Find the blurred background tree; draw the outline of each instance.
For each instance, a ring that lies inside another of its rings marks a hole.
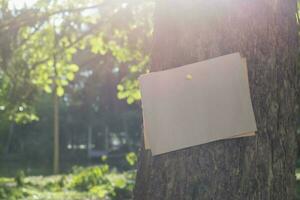
[[[105,1],[101,0],[83,1],[77,0],[71,1],[40,0],[22,5],[16,1],[1,0],[0,36],[0,108],[1,128],[0,141],[1,163],[0,170],[11,169],[11,164],[21,168],[25,167],[34,173],[39,166],[49,173],[53,156],[56,161],[54,168],[58,173],[59,160],[62,161],[62,169],[66,170],[75,163],[86,165],[103,155],[112,155],[108,157],[117,167],[122,167],[122,162],[116,162],[118,158],[131,151],[136,151],[139,143],[138,136],[141,130],[140,123],[141,119],[140,108],[135,102],[141,98],[136,77],[147,70],[149,47],[151,42],[153,1],[121,0]],[[53,141],[55,150],[53,155]],[[122,99],[127,101],[118,101]],[[58,155],[62,156],[61,160]]]

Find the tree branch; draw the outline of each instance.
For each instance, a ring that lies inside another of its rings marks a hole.
[[[68,12],[75,12],[87,10],[89,9],[102,8],[106,6],[111,5],[125,3],[129,3],[129,1],[133,2],[137,0],[110,0],[108,1],[103,2],[105,3],[101,3],[89,6],[76,8],[70,8],[53,11],[42,15],[36,14],[40,11],[33,9],[31,9],[8,21],[0,25],[0,30],[7,29],[17,29],[21,27],[22,26],[30,25],[37,22],[42,20],[46,20],[50,17],[54,15],[60,14]]]

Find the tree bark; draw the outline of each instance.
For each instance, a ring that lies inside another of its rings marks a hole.
[[[297,46],[296,0],[208,0],[161,0],[157,1],[154,24],[154,36],[153,49],[151,57],[151,71],[159,71],[235,52],[239,52],[247,58],[251,96],[258,128],[257,136],[213,142],[153,157],[149,151],[141,150],[138,165],[138,170],[134,195],[134,200],[243,200],[247,199],[256,200],[289,200],[295,198],[296,122],[296,84]]]

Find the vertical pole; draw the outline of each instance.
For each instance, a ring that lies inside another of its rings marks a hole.
[[[59,138],[59,98],[57,94],[57,86],[58,88],[57,82],[58,74],[56,66],[57,62],[56,52],[53,55],[53,69],[54,73],[53,82],[53,126],[53,151],[53,172],[54,174],[58,174],[59,172],[59,160],[60,162],[59,154],[60,150],[59,145],[60,145]],[[54,33],[54,45],[56,48],[57,44],[57,35],[55,31],[55,26],[53,23]]]
[[[57,95],[57,87],[56,83],[54,83],[53,100],[53,109],[54,107],[53,114],[53,122],[54,120],[53,129],[54,142],[53,145],[54,152],[53,163],[53,172],[54,174],[58,174],[59,172],[59,99]]]
[[[55,174],[59,174],[60,158],[59,154],[60,150],[59,131],[59,98],[57,94],[57,90],[58,86],[57,84],[58,74],[56,66],[57,66],[57,56],[55,51],[53,54],[53,69],[54,73],[53,82],[53,173]],[[53,20],[54,40],[54,49],[55,47],[56,49],[58,40],[56,30],[55,23]]]

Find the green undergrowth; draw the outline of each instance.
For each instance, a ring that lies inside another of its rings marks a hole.
[[[51,176],[34,176],[26,177],[23,171],[18,172],[15,178],[0,178],[0,200],[128,200],[132,199],[132,191],[134,187],[135,174],[135,170],[120,172],[115,169],[110,168],[106,163],[101,165],[88,167],[73,167],[73,169],[70,173]],[[131,158],[127,157],[129,165],[135,165],[135,157]]]

